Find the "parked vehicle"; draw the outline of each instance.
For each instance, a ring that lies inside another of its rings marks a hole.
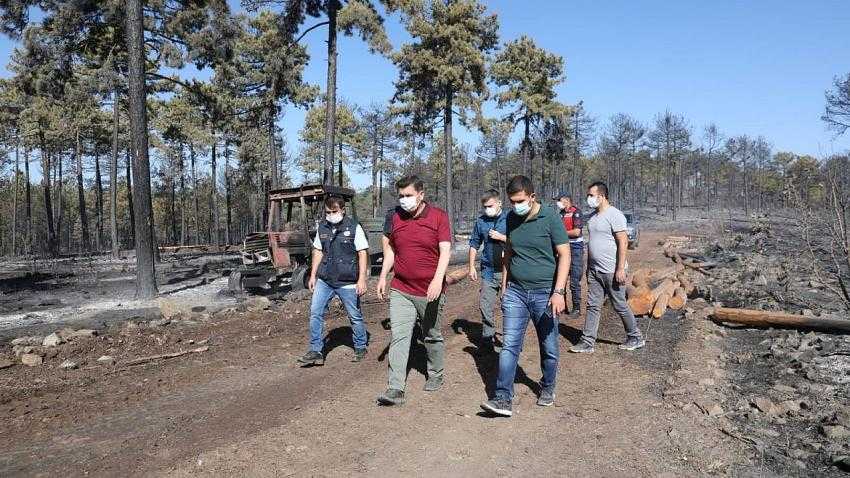
[[[629,211],[624,213],[625,218],[626,216],[627,225],[626,229],[628,237],[628,248],[633,249],[637,248],[639,244],[640,233],[639,222],[639,218],[636,212]]]
[[[318,222],[324,215],[323,200],[330,195],[344,198],[348,204],[346,210],[357,220],[353,201],[356,193],[352,189],[329,185],[303,185],[299,187],[276,189],[268,192],[268,218],[266,231],[251,233],[245,237],[241,251],[242,266],[232,272],[229,278],[228,289],[236,291],[259,289],[267,290],[288,285],[293,291],[307,288],[312,256],[312,240],[316,233]],[[367,221],[361,224],[369,239],[369,254],[372,267],[380,267],[383,257],[380,239],[382,231],[383,221]]]

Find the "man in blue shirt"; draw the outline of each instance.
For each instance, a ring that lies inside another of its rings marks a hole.
[[[478,346],[479,354],[494,354],[495,321],[494,312],[497,298],[501,290],[502,274],[502,261],[503,249],[506,238],[506,224],[507,212],[503,211],[499,192],[493,188],[483,194],[480,200],[485,213],[477,219],[470,237],[469,264],[469,276],[472,281],[477,281],[478,275],[475,264],[478,251],[483,244],[480,262],[481,270],[480,308],[483,327],[481,341]]]

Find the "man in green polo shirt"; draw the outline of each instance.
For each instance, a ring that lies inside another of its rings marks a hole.
[[[500,416],[511,416],[513,389],[518,360],[529,319],[533,322],[539,342],[542,374],[538,406],[554,405],[554,391],[559,357],[558,328],[558,315],[565,310],[565,295],[571,255],[568,236],[559,216],[555,211],[538,203],[531,180],[524,176],[516,176],[508,182],[507,193],[514,208],[507,218],[507,234],[502,277],[503,346],[499,358],[499,370],[494,397],[480,405],[484,409]]]

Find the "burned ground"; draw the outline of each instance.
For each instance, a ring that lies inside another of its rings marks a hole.
[[[632,256],[633,267],[661,268],[669,264],[658,244],[672,235],[688,237],[680,246],[718,263],[683,313],[669,312],[660,320],[640,318],[648,347],[630,354],[616,349],[624,335],[619,320],[606,309],[596,354],[572,355],[565,350],[579,338],[581,318],[561,319],[562,344],[556,407],[536,407],[536,382],[540,376],[536,339],[530,329],[517,373],[515,415],[511,420],[485,417],[477,408],[492,387],[498,358],[478,356],[475,344],[480,331],[475,284],[465,282],[450,288],[444,329],[447,345],[447,383],[437,394],[422,393],[424,365],[419,344],[415,345],[406,405],[395,409],[375,407],[374,397],[385,388],[388,333],[382,326],[388,307],[370,294],[363,303],[372,345],[366,363],[351,363],[350,329],[336,305],[328,322],[328,362],[324,367],[298,368],[294,360],[306,350],[308,294],[282,294],[270,298],[193,295],[181,300],[171,295],[152,305],[120,300],[122,306],[88,310],[80,323],[69,317],[29,326],[18,321],[6,329],[2,354],[10,365],[0,372],[0,448],[0,475],[77,474],[291,476],[434,474],[475,476],[526,473],[569,476],[832,475],[842,474],[841,456],[850,455],[841,427],[847,428],[849,342],[842,336],[774,330],[740,329],[716,325],[703,317],[712,302],[800,311],[809,303],[781,303],[772,295],[773,269],[758,261],[783,261],[767,239],[761,252],[752,252],[760,231],[749,226],[724,237],[719,225],[695,215],[674,225],[659,219],[646,220],[641,246]],[[191,271],[170,286],[185,294],[222,288],[221,271],[213,267],[198,275]],[[10,343],[9,338],[58,332],[64,343],[51,347]],[[73,309],[74,298],[85,295],[66,286],[59,291],[60,302],[44,309]],[[16,352],[42,356],[42,366],[20,366]],[[764,273],[767,285],[748,285],[753,271]],[[45,287],[67,284],[67,278],[41,277]],[[788,288],[802,298],[816,293],[808,286]],[[838,312],[826,306],[808,308],[812,314]],[[71,334],[90,325],[98,334]],[[4,304],[17,292],[5,289]]]

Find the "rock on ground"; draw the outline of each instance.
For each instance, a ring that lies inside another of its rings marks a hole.
[[[12,340],[11,343],[12,346],[30,346],[41,345],[45,337],[37,336],[23,336],[25,337],[20,337]]]
[[[46,347],[54,347],[64,343],[63,338],[56,333],[52,333],[44,338],[42,345]]]
[[[43,362],[42,356],[36,354],[30,353],[26,353],[21,355],[21,363],[24,365],[30,366],[32,367],[41,365]]]
[[[60,368],[65,369],[74,369],[78,368],[78,364],[76,362],[69,360],[65,360],[60,364]]]

